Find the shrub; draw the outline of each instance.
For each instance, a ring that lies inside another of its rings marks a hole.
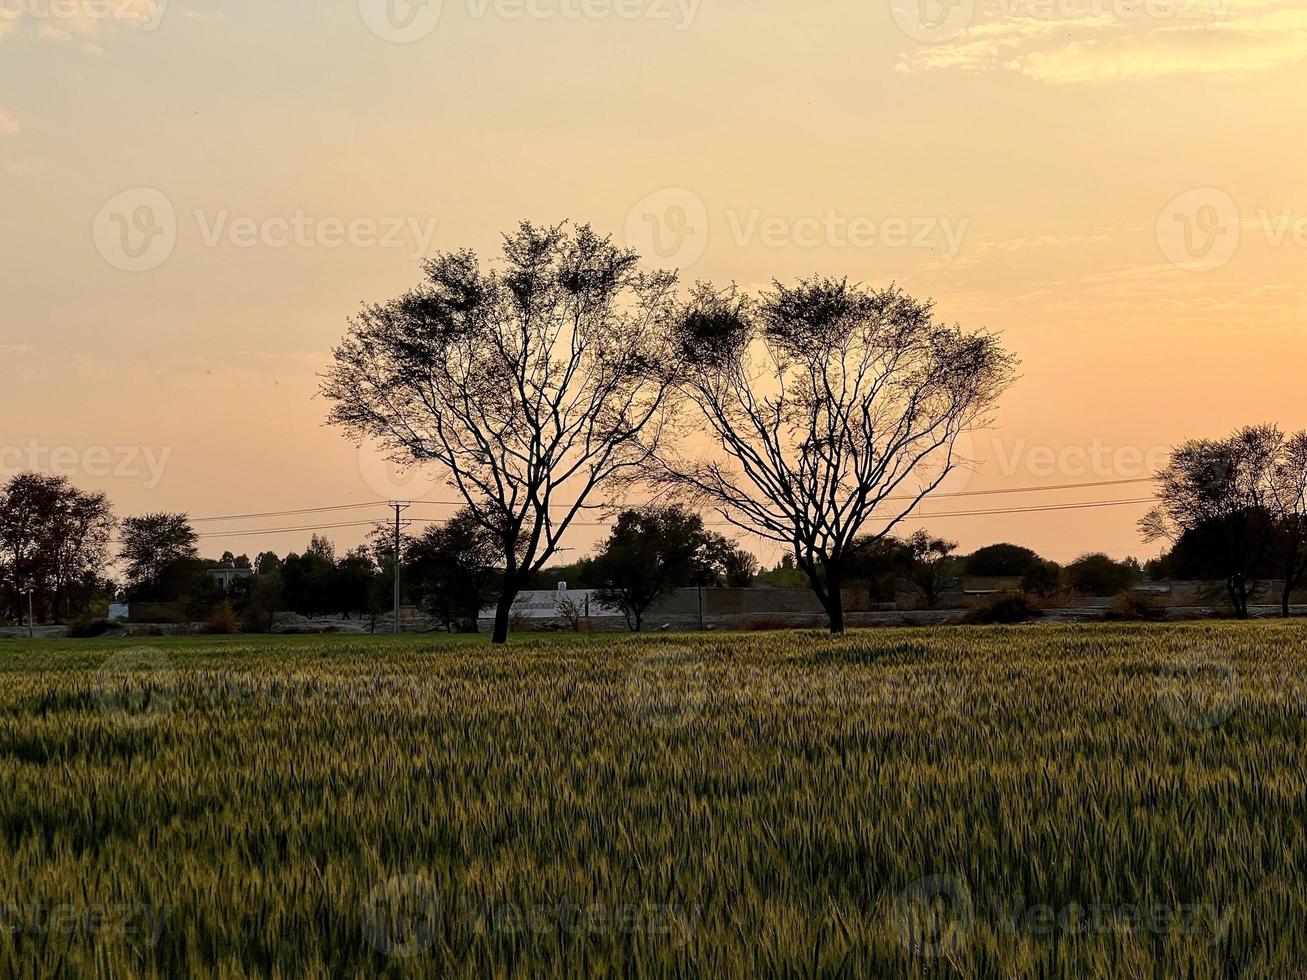
[[[1116,596],[1104,618],[1111,621],[1124,621],[1155,622],[1166,618],[1165,611],[1145,596],[1131,591],[1123,591]]]
[[[1027,622],[1044,617],[1043,610],[1022,593],[1005,593],[996,596],[970,611],[964,619],[965,623],[978,625],[999,624],[1015,624]]]
[[[72,622],[67,629],[67,636],[71,638],[92,638],[101,636],[115,628],[115,624],[111,624],[106,618],[80,618]]]
[[[229,635],[239,632],[241,623],[237,614],[229,603],[223,603],[214,610],[207,620],[205,627],[205,633],[213,635]]]

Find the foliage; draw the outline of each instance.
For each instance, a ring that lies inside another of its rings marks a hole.
[[[721,452],[717,458],[659,454],[656,481],[719,509],[734,525],[788,548],[827,613],[833,635],[844,631],[842,590],[858,539],[869,531],[874,538],[890,533],[955,467],[958,440],[965,431],[983,426],[1013,377],[1014,361],[993,336],[936,323],[933,308],[895,288],[872,290],[841,280],[814,278],[788,286],[778,283],[755,300],[700,283],[683,306],[676,328],[682,373],[678,386],[696,430],[706,431]]]
[[[108,499],[102,494],[90,494],[75,489],[66,478],[25,473],[16,475],[0,488],[0,620],[27,618],[29,602],[38,619],[60,618],[84,611],[93,599],[106,592],[102,577],[114,522]]]
[[[1031,549],[1009,543],[998,543],[983,547],[965,558],[965,571],[969,576],[992,578],[1025,577],[1030,570],[1044,559]]]
[[[273,570],[260,573],[254,579],[242,615],[242,628],[244,632],[259,633],[272,633],[275,625],[276,614],[282,607],[284,596],[284,584],[280,571]]]
[[[1160,622],[1166,618],[1165,611],[1147,597],[1132,590],[1122,592],[1115,597],[1105,617],[1108,621]]]
[[[1287,438],[1274,424],[1242,428],[1224,440],[1192,440],[1173,450],[1169,465],[1159,474],[1158,504],[1139,524],[1146,541],[1168,540],[1175,547],[1169,564],[1209,568],[1224,581],[1228,598],[1238,617],[1248,617],[1250,601],[1268,567],[1285,579],[1282,614],[1288,617],[1290,592],[1307,572],[1307,431]]]
[[[1065,573],[1068,585],[1076,593],[1089,596],[1114,596],[1130,589],[1141,581],[1142,575],[1138,564],[1130,560],[1119,562],[1102,553],[1094,553],[1081,556],[1066,566]]]
[[[626,511],[619,515],[607,541],[595,561],[592,574],[602,585],[596,590],[596,600],[621,611],[630,629],[641,631],[645,612],[656,601],[676,589],[690,584],[705,571],[704,551],[709,542],[701,518],[677,506]]]
[[[956,542],[932,537],[924,530],[919,530],[905,542],[903,554],[907,577],[921,596],[928,609],[936,608],[946,591],[956,587],[960,582],[960,563],[952,557],[958,546]]]
[[[198,559],[198,536],[192,527],[186,514],[154,513],[125,519],[122,523],[119,558],[123,563],[128,598],[133,601],[171,602],[180,600],[183,595],[183,582],[193,578],[192,574],[176,575],[179,568]]]
[[[512,601],[557,552],[563,536],[596,492],[638,472],[657,443],[663,427],[672,360],[667,339],[674,274],[640,272],[638,255],[596,235],[590,227],[539,227],[526,222],[504,238],[501,267],[487,270],[470,250],[443,254],[426,263],[424,285],[388,303],[364,307],[335,354],[322,391],[332,403],[330,420],[356,437],[380,440],[398,464],[435,466],[487,531],[497,535],[504,575],[492,641],[506,642]]]
[[[990,598],[970,611],[965,618],[966,623],[975,625],[1014,624],[1026,623],[1043,617],[1045,612],[1024,593],[1001,593]]]
[[[241,620],[237,613],[230,603],[224,602],[215,608],[208,618],[205,624],[205,633],[212,635],[231,635],[241,631]]]
[[[471,510],[464,508],[444,523],[427,527],[420,535],[407,543],[405,576],[410,593],[450,632],[477,632],[479,612],[492,600],[500,575],[495,565],[499,549],[499,539],[482,525]]]

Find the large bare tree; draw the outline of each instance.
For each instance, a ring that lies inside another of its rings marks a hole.
[[[438,466],[481,524],[496,535],[505,569],[492,642],[506,643],[513,600],[558,549],[564,533],[607,486],[640,467],[657,446],[666,420],[669,322],[674,309],[674,274],[641,272],[638,256],[585,227],[523,225],[504,238],[501,264],[486,269],[470,250],[443,254],[425,263],[426,282],[389,303],[368,306],[355,318],[324,381],[323,393],[334,403],[329,418],[355,436],[380,439],[398,463]]]
[[[957,442],[965,431],[985,426],[998,399],[1012,381],[1015,362],[992,335],[936,323],[931,303],[917,301],[896,288],[871,290],[841,280],[810,279],[789,287],[778,283],[756,300],[699,283],[678,318],[679,385],[699,424],[715,441],[715,451],[699,457],[659,453],[659,481],[716,509],[728,523],[790,549],[828,615],[832,634],[844,631],[842,587],[857,537],[881,538],[907,517],[959,462]]]

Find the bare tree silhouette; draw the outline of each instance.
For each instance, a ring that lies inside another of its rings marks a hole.
[[[389,303],[366,307],[354,320],[321,389],[334,404],[329,419],[355,436],[380,439],[398,463],[438,466],[479,522],[496,535],[506,570],[492,638],[495,644],[506,643],[513,600],[554,554],[571,523],[607,485],[642,466],[659,443],[665,425],[671,361],[668,342],[675,275],[640,271],[638,255],[596,235],[589,226],[540,227],[525,223],[503,239],[502,268],[484,270],[474,252],[462,251],[440,255],[425,265],[426,283]]]

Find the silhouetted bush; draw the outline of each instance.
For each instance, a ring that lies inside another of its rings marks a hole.
[[[229,603],[224,603],[215,609],[209,617],[205,625],[205,633],[212,635],[231,635],[240,631],[240,618]]]
[[[67,629],[67,636],[73,638],[92,638],[101,636],[113,629],[114,625],[104,618],[87,618],[73,621]]]
[[[1132,591],[1123,591],[1115,597],[1104,619],[1111,621],[1124,621],[1155,622],[1166,618],[1165,611],[1145,596]]]
[[[1043,610],[1022,593],[1005,593],[996,596],[970,611],[964,619],[965,623],[976,625],[1001,624],[1015,624],[1027,622],[1044,617]]]

